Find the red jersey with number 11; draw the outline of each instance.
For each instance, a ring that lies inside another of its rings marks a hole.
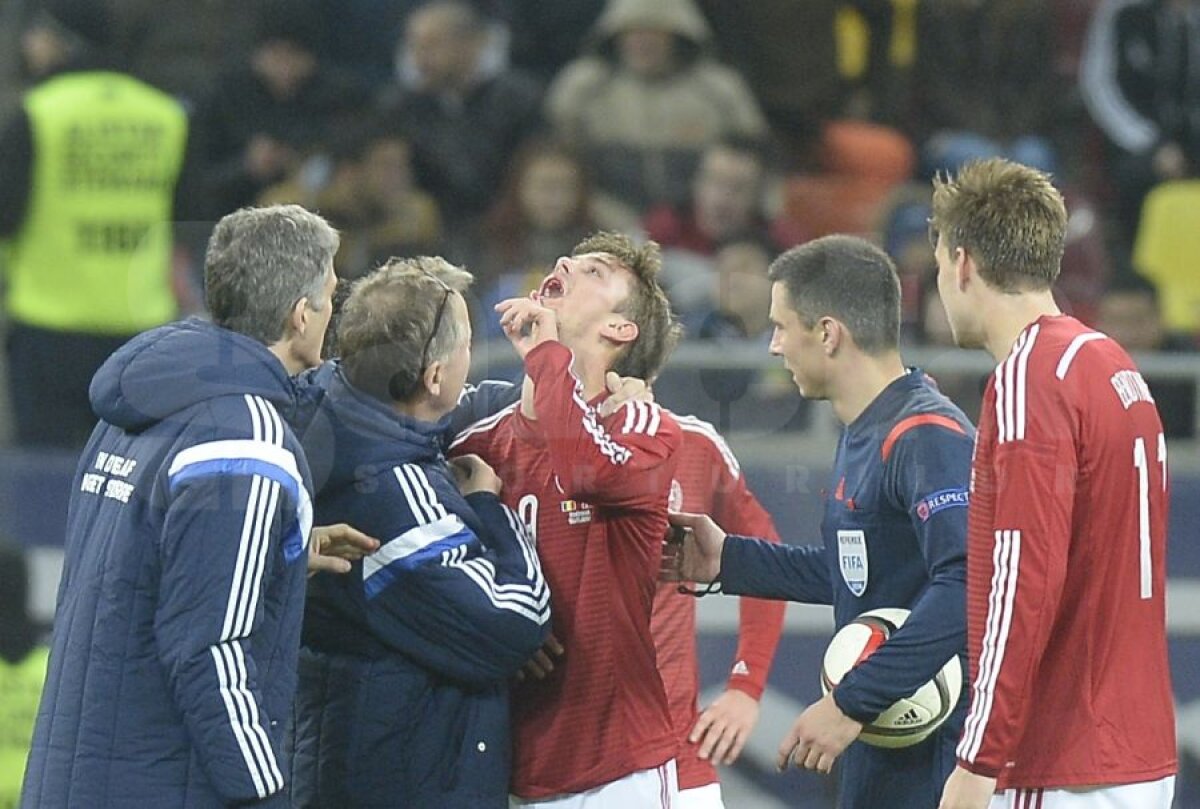
[[[1047,788],[1134,783],[1160,779],[1176,772],[1175,728],[1165,629],[1165,556],[1168,495],[1166,446],[1157,409],[1144,380],[1125,351],[1112,340],[1068,316],[1043,316],[1026,328],[988,382],[978,430],[968,530],[968,637],[972,687],[970,711],[957,752],[962,765],[973,772],[998,777],[1000,788]]]
[[[526,800],[581,792],[660,765],[676,756],[677,744],[651,637],[651,611],[666,531],[668,497],[681,439],[679,426],[668,412],[651,403],[633,402],[602,420],[570,371],[572,353],[553,340],[536,347],[525,358],[526,371],[535,385],[535,421],[522,416],[518,404],[465,430],[452,444],[454,454],[476,453],[490,464],[505,484],[500,497],[530,526],[551,595],[553,631],[565,651],[546,680],[527,680],[513,690],[514,754],[512,792]]]

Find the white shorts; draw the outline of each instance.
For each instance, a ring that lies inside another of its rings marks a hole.
[[[1010,789],[995,795],[991,801],[989,809],[1169,809],[1172,803],[1175,789],[1175,775],[1156,781],[1088,789]]]
[[[581,793],[556,796],[544,799],[526,800],[510,795],[509,809],[678,809],[678,792],[676,766],[674,759],[658,767],[635,772],[617,780]]]
[[[684,789],[679,791],[675,809],[725,809],[722,798],[720,783],[713,783],[704,786],[688,789]]]

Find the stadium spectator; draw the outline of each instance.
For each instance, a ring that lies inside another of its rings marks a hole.
[[[183,108],[167,95],[112,67],[106,48],[112,37],[112,22],[103,4],[73,0],[48,0],[31,19],[21,41],[27,67],[37,80],[0,134],[0,234],[6,253],[9,387],[19,445],[80,448],[96,422],[86,395],[92,375],[108,355],[136,332],[172,320],[178,308],[173,283],[173,220],[184,216],[189,195],[181,181],[189,128]]]
[[[680,439],[678,423],[654,403],[632,402],[608,417],[598,415],[607,371],[653,379],[677,339],[677,330],[665,295],[657,283],[659,255],[654,244],[637,247],[625,236],[602,232],[580,243],[546,278],[537,296],[508,300],[497,307],[506,333],[524,360],[527,375],[520,403],[463,431],[451,446],[454,453],[478,453],[504,480],[504,500],[530,528],[550,587],[553,622],[552,638],[530,664],[525,682],[513,694],[514,728],[513,794],[515,806],[650,806],[672,801],[677,789],[675,762],[678,747],[665,691],[658,672],[650,626],[659,550],[666,528],[666,507]]]
[[[547,116],[559,135],[583,151],[600,191],[639,215],[660,203],[682,203],[704,147],[728,135],[763,136],[767,127],[761,111],[741,77],[711,56],[711,30],[691,0],[611,0],[595,26],[591,52],[567,65],[551,86],[546,101]]]
[[[730,537],[706,515],[673,514],[673,523],[692,529],[679,547],[667,550],[676,578],[720,582],[722,592],[833,605],[835,626],[840,629],[864,611],[884,607],[911,608],[911,616],[887,642],[845,676],[835,688],[800,714],[780,746],[777,764],[829,771],[839,759],[839,806],[848,809],[933,806],[954,763],[953,748],[962,727],[965,700],[930,738],[909,748],[885,749],[855,741],[864,726],[902,697],[912,694],[964,648],[965,614],[963,610],[968,489],[973,430],[964,414],[932,386],[921,370],[905,369],[898,350],[901,288],[890,258],[867,241],[853,237],[829,236],[787,251],[772,264],[771,318],[775,326],[770,352],[782,358],[804,398],[829,400],[835,415],[846,426],[836,457],[821,528],[822,546],[785,546],[745,537]]]
[[[1197,351],[1196,343],[1191,337],[1169,332],[1164,325],[1158,290],[1153,283],[1129,270],[1117,276],[1100,299],[1096,327],[1131,353],[1154,352],[1178,353]],[[1196,411],[1196,387],[1193,380],[1150,376],[1145,380],[1157,405],[1167,438],[1191,438],[1195,435]]]
[[[764,345],[768,342],[770,327],[768,310],[770,283],[766,272],[775,255],[774,247],[757,237],[735,237],[721,245],[709,266],[697,264],[691,274],[669,290],[673,303],[677,302],[687,337],[711,340],[760,341]]]
[[[241,210],[217,222],[206,257],[206,291],[214,323],[189,320],[144,332],[108,359],[92,381],[92,402],[101,420],[80,460],[71,497],[63,577],[55,619],[50,666],[24,781],[23,805],[45,807],[90,806],[286,805],[289,776],[282,749],[295,689],[306,563],[315,569],[314,550],[346,539],[309,537],[311,483],[305,456],[284,417],[294,411],[295,391],[290,375],[318,364],[331,307],[337,234],[319,217],[295,206]],[[374,543],[364,537],[357,556]]]
[[[643,223],[648,237],[658,242],[664,250],[677,249],[711,257],[721,243],[736,236],[759,236],[765,239],[777,237],[779,249],[786,249],[795,234],[778,234],[778,223],[772,223],[764,209],[769,178],[760,143],[756,140],[728,137],[707,145],[702,152],[694,174],[690,180],[690,191],[686,204],[655,206],[646,216]]]
[[[1051,290],[1064,250],[1067,215],[1064,200],[1045,173],[996,158],[935,180],[932,223],[936,236],[939,291],[958,346],[985,349],[999,364],[985,394],[971,474],[966,612],[972,696],[954,771],[945,786],[941,809],[982,809],[999,804],[1170,806],[1178,764],[1165,617],[1165,561],[1168,494],[1166,442],[1153,398],[1132,360],[1116,342],[1059,311]]]
[[[393,257],[408,257],[433,253],[443,239],[440,218],[435,199],[414,185],[410,143],[392,128],[369,122],[332,136],[330,152],[300,166],[285,182],[265,190],[258,202],[264,205],[294,203],[321,212],[341,233],[341,242],[334,266],[340,278],[358,278]]]
[[[661,245],[664,254],[663,282],[675,306],[683,313],[694,313],[712,306],[715,298],[714,258],[721,247],[730,241],[756,239],[777,252],[806,239],[802,229],[789,219],[770,217],[766,210],[766,200],[770,179],[759,141],[728,136],[704,148],[691,183],[691,193],[684,204],[655,206],[644,218],[643,225],[648,237]]]
[[[928,234],[928,218],[931,212],[931,195],[926,185],[908,183],[894,189],[882,203],[874,229],[877,241],[896,264],[901,288],[901,341],[914,340],[919,342],[925,338],[925,315],[922,304],[933,285],[934,266],[933,251]]]
[[[511,754],[507,682],[540,647],[549,629],[549,593],[531,542],[513,512],[499,501],[500,479],[477,457],[459,458],[447,465],[440,448],[445,419],[460,400],[470,362],[471,327],[463,295],[472,277],[436,258],[393,261],[356,283],[337,322],[340,363],[322,366],[316,382],[324,394],[318,419],[329,425],[334,457],[331,472],[316,495],[314,513],[319,522],[348,523],[389,540],[345,577],[318,576],[313,582],[306,609],[297,711],[294,807],[359,807],[403,804],[407,807],[507,807]]]
[[[1094,121],[1106,135],[1112,155],[1112,180],[1117,195],[1116,212],[1121,238],[1131,245],[1136,234],[1143,200],[1152,187],[1161,182],[1197,176],[1200,164],[1200,74],[1193,67],[1200,62],[1200,7],[1190,0],[1104,0],[1094,12],[1087,35],[1080,74],[1082,96]]]
[[[584,164],[573,150],[558,142],[535,139],[524,144],[512,161],[504,189],[485,221],[480,257],[476,264],[480,269],[486,333],[493,338],[503,336],[490,307],[503,300],[523,295],[538,287],[558,259],[597,228],[598,223],[593,209],[590,179]]]
[[[227,68],[196,111],[195,126],[204,165],[204,195],[211,220],[243,206],[253,204],[267,187],[280,182],[308,156],[323,150],[335,130],[368,107],[367,93],[346,75],[323,64],[319,56],[321,30],[315,0],[266,0],[256,9],[253,19],[254,44],[248,58]]]
[[[392,125],[411,141],[417,182],[437,199],[445,226],[447,255],[458,258],[468,255],[478,236],[479,221],[498,195],[507,163],[519,144],[541,127],[541,90],[531,76],[490,66],[484,60],[487,35],[486,20],[468,4],[459,0],[436,0],[412,12],[405,25],[403,48],[414,69],[403,85],[391,89],[383,102]]]

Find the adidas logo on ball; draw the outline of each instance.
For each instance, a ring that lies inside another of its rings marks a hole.
[[[927,738],[944,722],[957,704],[962,688],[962,667],[956,655],[951,658],[933,678],[907,697],[899,699],[862,730],[858,740],[880,747],[895,748],[911,746]],[[895,608],[884,608],[866,612],[851,621],[834,635],[825,653],[821,673],[822,693],[827,693],[838,684],[848,671],[874,654],[907,619],[910,610]]]

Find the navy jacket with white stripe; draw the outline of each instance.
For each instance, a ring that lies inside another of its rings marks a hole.
[[[293,401],[293,385],[281,363],[258,341],[197,321],[185,321],[152,330],[131,340],[103,365],[90,387],[93,406],[101,420],[83,454],[73,481],[61,584],[49,668],[24,784],[24,807],[119,807],[164,809],[287,804],[288,773],[282,745],[296,681],[295,666],[304,596],[306,544],[311,521],[309,469],[295,437],[285,422]]]
[[[542,644],[549,629],[549,594],[533,546],[515,515],[490,493],[461,496],[439,447],[451,417],[436,424],[409,419],[349,385],[335,364],[327,364],[312,379],[325,396],[303,440],[311,456],[333,461],[323,474],[314,509],[319,524],[344,522],[380,539],[383,546],[343,576],[320,574],[311,581],[305,620],[296,723],[293,805],[355,807],[506,807],[510,761],[508,681]]]

